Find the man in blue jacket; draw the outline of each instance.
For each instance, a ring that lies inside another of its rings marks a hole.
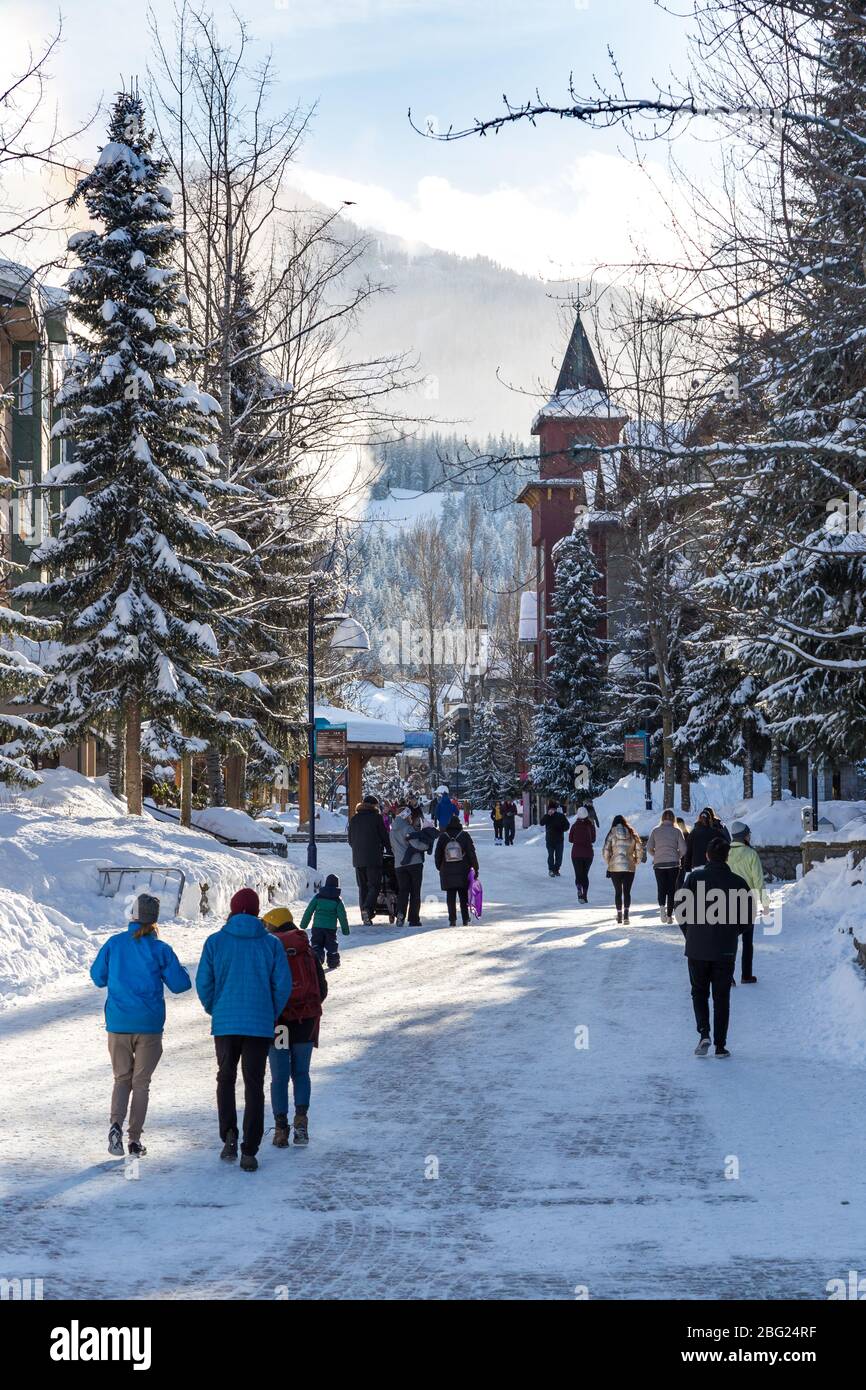
[[[206,1012],[210,1015],[218,1064],[217,1101],[222,1160],[235,1161],[238,1155],[238,1128],[235,1089],[239,1061],[244,1079],[244,1117],[240,1167],[247,1172],[258,1168],[256,1156],[264,1131],[264,1080],[269,1049],[273,1041],[276,1022],[292,992],[292,978],[284,948],[259,918],[259,897],[252,889],[242,889],[230,901],[231,914],[223,928],[206,939],[196,976],[196,991]]]
[[[164,985],[176,994],[191,989],[190,976],[170,947],[158,938],[156,925],[159,913],[159,900],[143,893],[136,899],[135,914],[126,931],[111,936],[102,946],[89,972],[94,983],[108,991],[105,1008],[105,1020],[114,1079],[111,1103],[108,1151],[113,1157],[123,1157],[123,1126],[131,1100],[128,1133],[128,1153],[137,1159],[147,1152],[140,1139],[148,1108],[150,1081],[162,1054],[162,1039],[166,1016]]]

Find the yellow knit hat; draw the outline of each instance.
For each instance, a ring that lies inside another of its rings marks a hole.
[[[286,907],[280,906],[272,909],[263,916],[263,920],[269,930],[278,930],[286,926],[294,926],[294,920],[291,911]]]

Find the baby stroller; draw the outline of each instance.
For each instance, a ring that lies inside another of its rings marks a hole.
[[[396,921],[398,888],[393,851],[385,851],[383,856],[382,873],[382,880],[375,907],[372,913],[371,919],[378,915],[387,915],[390,925]]]

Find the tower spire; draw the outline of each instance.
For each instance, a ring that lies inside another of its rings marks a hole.
[[[576,391],[588,388],[604,392],[606,388],[579,314],[578,312],[555,387],[555,395],[568,391]]]

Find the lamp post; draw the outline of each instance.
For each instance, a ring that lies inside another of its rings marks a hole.
[[[454,793],[455,797],[459,797],[460,757],[460,746],[459,729],[453,728],[444,735],[442,741],[445,747],[450,750],[454,750],[456,759],[455,774],[455,782]]]
[[[308,804],[309,814],[307,864],[310,869],[317,869],[317,848],[315,830],[315,634],[316,627],[315,597],[311,580],[308,587],[307,666],[307,715]],[[369,636],[360,622],[346,614],[337,614],[319,619],[319,624],[332,623],[337,625],[330,643],[331,650],[349,652],[370,651]]]

